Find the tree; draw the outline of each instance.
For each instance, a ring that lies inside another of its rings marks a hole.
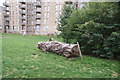
[[[66,29],[65,25],[67,24],[67,20],[70,16],[74,10],[75,9],[73,5],[69,3],[67,4],[65,4],[63,10],[62,9],[62,14],[60,15],[59,22],[57,29],[59,31],[60,31],[65,34]],[[61,33],[61,35],[64,39],[65,35],[62,35]],[[67,43],[67,40],[66,41]]]
[[[120,42],[119,43],[120,37],[120,28],[119,21],[120,21],[118,17],[119,17],[119,4],[115,2],[90,2],[88,3],[89,7],[83,8],[79,10],[74,10],[71,14],[66,20],[65,18],[65,23],[62,29],[64,29],[60,32],[62,32],[62,37],[63,37],[65,42],[70,43],[74,43],[79,42],[81,46],[83,52],[86,53],[94,54],[100,57],[109,58],[115,58],[120,59],[120,53],[119,55],[120,46],[119,48]]]
[[[63,10],[62,9],[62,14],[61,14],[59,19],[58,30],[61,31],[62,31],[64,27],[67,23],[67,21],[66,21],[70,16],[73,11],[74,7],[70,4],[65,4]]]

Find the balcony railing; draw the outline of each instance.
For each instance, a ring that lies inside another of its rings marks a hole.
[[[37,8],[36,11],[37,12],[41,12],[41,8]]]
[[[7,26],[10,24],[7,22],[5,22],[4,25]]]
[[[26,16],[22,16],[21,19],[26,19]]]
[[[25,22],[20,23],[23,25],[24,25],[27,23]]]
[[[5,21],[9,21],[9,18],[4,18]]]
[[[6,8],[5,6],[4,11],[9,12],[9,8],[7,6]]]
[[[22,4],[19,6],[21,9],[25,9],[26,7],[27,6]]]
[[[41,17],[41,15],[35,15],[37,16],[35,17],[40,19]]]
[[[4,15],[5,17],[9,17],[9,13],[6,13],[5,11]]]
[[[65,0],[65,3],[68,4],[72,4],[74,3],[70,0]]]
[[[24,3],[25,5],[26,1],[27,0],[21,0],[18,2],[23,3]]]
[[[4,6],[9,7],[9,3],[7,2],[3,3]]]
[[[35,5],[37,7],[41,7],[41,3],[40,2],[36,2]]]
[[[21,10],[20,13],[22,14],[26,14],[26,10]]]
[[[40,19],[39,21],[36,21],[36,24],[41,24],[41,23]]]

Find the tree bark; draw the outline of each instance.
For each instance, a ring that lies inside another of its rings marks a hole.
[[[66,57],[79,56],[79,52],[78,45],[76,44],[68,44],[56,41],[50,41],[46,42],[38,42],[38,48],[42,50],[43,51],[47,51],[56,53],[60,55],[62,55]]]

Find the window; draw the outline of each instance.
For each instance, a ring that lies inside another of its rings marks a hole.
[[[56,12],[58,9],[58,5],[56,5]]]
[[[58,17],[58,12],[55,13],[56,17]]]
[[[47,9],[47,8],[45,5],[45,13]]]
[[[0,25],[0,29],[2,26],[3,25]]]
[[[48,34],[48,26],[44,26],[44,30],[46,35]]]
[[[48,29],[48,25],[46,28]]]
[[[16,5],[16,8],[18,8],[18,5]]]
[[[36,28],[36,30],[40,30],[40,26],[37,25]]]
[[[56,0],[56,4],[59,4],[59,0]]]
[[[44,15],[44,18],[46,18],[46,12]]]
[[[48,0],[48,4],[50,1],[51,0]]]
[[[33,22],[32,20],[32,24],[33,26]]]
[[[55,23],[58,23],[58,19],[57,20],[56,18]]]
[[[44,26],[44,32],[46,30],[46,26]]]
[[[60,5],[60,10],[62,10],[62,5]]]
[[[48,14],[48,19],[49,17],[49,12]]]
[[[36,35],[40,35],[40,32],[38,31],[35,32]]]
[[[40,19],[37,19],[37,22],[40,22]]]
[[[55,29],[58,27],[54,26],[54,30]]]
[[[62,14],[61,10],[60,12],[60,16]]]
[[[22,30],[24,30],[24,26],[22,26]]]
[[[46,19],[44,19],[44,24],[46,24]]]
[[[50,11],[50,6],[48,6],[48,11]]]
[[[47,0],[44,0],[45,6],[47,5]]]

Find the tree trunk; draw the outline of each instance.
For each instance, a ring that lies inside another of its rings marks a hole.
[[[66,57],[79,56],[79,52],[78,45],[76,44],[66,44],[61,42],[55,41],[50,41],[46,42],[38,42],[38,48],[42,50],[43,51],[47,51],[56,53],[62,55]]]

